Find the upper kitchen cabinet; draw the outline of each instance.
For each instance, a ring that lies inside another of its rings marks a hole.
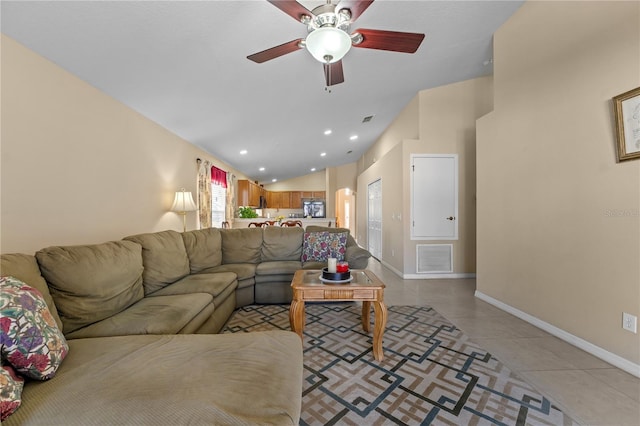
[[[259,208],[261,204],[261,196],[264,189],[257,184],[248,180],[238,180],[237,189],[238,187],[238,205],[243,206],[247,206]]]
[[[301,194],[301,198],[304,199],[324,200],[326,197],[326,192],[324,191],[302,191]]]
[[[294,209],[301,209],[302,207],[302,192],[300,191],[291,191],[290,194],[290,200],[291,208]]]

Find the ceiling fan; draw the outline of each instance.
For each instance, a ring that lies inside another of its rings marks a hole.
[[[267,1],[306,26],[309,32],[305,39],[300,38],[251,55],[247,58],[259,64],[303,48],[307,49],[315,59],[323,63],[326,85],[331,86],[344,82],[342,59],[352,46],[356,47],[409,53],[413,53],[417,50],[425,36],[424,34],[368,29],[358,29],[349,34],[351,24],[372,4],[374,0],[342,0],[335,4],[328,0],[326,4],[317,7],[310,11],[295,0],[267,0]]]

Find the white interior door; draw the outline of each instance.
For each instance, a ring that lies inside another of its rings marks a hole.
[[[437,240],[458,240],[458,157],[454,154],[438,155],[434,154],[412,155],[412,239]]]
[[[367,238],[368,244],[368,250],[375,258],[380,259],[382,252],[382,192],[381,179],[373,182],[368,185],[368,210],[367,208],[368,234]]]

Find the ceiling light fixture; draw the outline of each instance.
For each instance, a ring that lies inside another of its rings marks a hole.
[[[277,179],[273,178],[275,179],[272,179],[272,182],[277,182]]]
[[[323,157],[326,156],[326,152],[323,152],[319,155]]]
[[[314,168],[311,168],[310,170],[311,172],[315,172],[316,170],[315,166]]]
[[[260,166],[259,171],[263,172],[261,171],[265,171],[265,167],[261,167]]]
[[[357,140],[358,138],[358,136],[356,135],[352,135],[349,139],[352,141]]]
[[[336,13],[335,10],[336,5],[330,3],[314,9],[314,17],[305,22],[308,26],[309,33],[304,41],[304,45],[311,55],[320,62],[327,64],[334,63],[340,61],[350,49],[352,45],[352,39],[349,33],[349,27],[351,18],[351,14],[347,9],[343,9]]]
[[[324,131],[324,135],[330,135],[332,132],[332,130],[330,129],[328,129]]]
[[[243,150],[241,150],[240,153],[242,155],[246,155],[248,151],[245,149]]]

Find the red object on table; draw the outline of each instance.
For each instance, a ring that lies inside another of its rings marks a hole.
[[[338,262],[336,266],[336,272],[339,273],[349,272],[349,267],[348,262],[341,261],[343,262]]]

